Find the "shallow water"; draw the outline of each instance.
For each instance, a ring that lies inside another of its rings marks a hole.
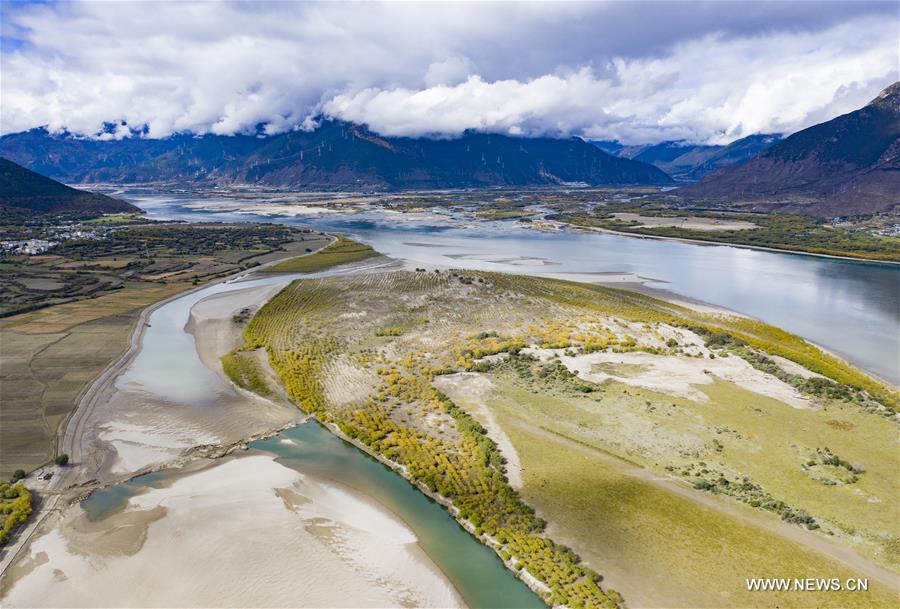
[[[200,210],[184,207],[199,198],[143,194],[139,199],[126,193],[117,194],[145,208],[150,217],[202,220],[279,222],[342,232],[356,236],[386,255],[416,264],[601,280],[604,273],[628,273],[647,279],[647,285],[743,313],[790,331],[840,354],[861,367],[898,385],[900,378],[900,266],[848,261],[792,254],[573,231],[541,232],[512,221],[476,221],[464,215],[445,213],[404,214],[367,211],[356,213],[334,213],[289,217],[223,210]]]
[[[184,330],[189,320],[191,308],[198,302],[210,296],[238,289],[258,287],[285,282],[285,276],[272,276],[256,280],[241,282],[233,280],[211,285],[180,297],[161,306],[151,313],[138,355],[116,382],[116,388],[143,391],[159,396],[165,403],[184,404],[196,404],[210,401],[225,393],[233,395],[233,390],[219,381],[218,377],[202,363],[197,352],[194,337]]]
[[[94,492],[80,503],[85,512],[88,519],[92,522],[102,520],[120,511],[126,507],[130,498],[140,493],[143,488],[149,487],[165,479],[165,472],[152,472],[135,478],[125,483],[108,486]]]
[[[196,343],[193,335],[185,331],[192,307],[199,302],[211,296],[228,292],[288,283],[301,275],[289,275],[280,274],[248,280],[243,275],[188,293],[159,307],[150,314],[139,353],[116,382],[117,389],[144,392],[155,396],[165,403],[188,405],[201,405],[215,400],[224,394],[235,396],[233,389],[220,381],[219,377],[203,364],[196,349]],[[327,272],[302,275],[311,278],[341,273]]]

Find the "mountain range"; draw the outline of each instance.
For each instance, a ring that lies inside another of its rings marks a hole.
[[[677,182],[692,182],[699,181],[708,174],[718,169],[746,162],[781,139],[781,134],[756,134],[739,139],[727,145],[705,145],[673,140],[649,145],[626,146],[617,141],[603,140],[595,140],[589,142],[612,155],[639,161],[653,165],[665,172]]]
[[[140,212],[138,208],[128,203],[100,194],[75,189],[27,169],[6,159],[0,158],[0,216],[7,217],[25,218],[35,214],[74,212],[81,214]]]
[[[571,183],[671,185],[672,179],[660,169],[640,161],[615,157],[580,139],[524,138],[469,132],[456,139],[400,138],[382,137],[359,125],[336,121],[326,121],[313,131],[294,131],[272,136],[181,135],[165,139],[133,137],[116,140],[87,139],[52,134],[41,128],[0,137],[0,154],[33,170],[68,183],[203,182],[218,184],[264,184],[269,186],[314,189],[424,189],[567,184]]]
[[[473,132],[454,139],[383,137],[357,124],[325,120],[314,131],[294,131],[272,136],[177,135],[163,140],[137,136],[120,139],[89,139],[37,129],[0,137],[0,155],[34,171],[68,183],[203,183],[219,185],[255,184],[302,189],[382,190],[570,185],[673,185],[670,174],[680,181],[701,180],[668,193],[691,201],[702,200],[729,207],[831,216],[886,211],[900,204],[900,85],[895,82],[865,107],[781,139],[778,135],[756,134],[723,146],[690,145],[684,142],[666,142],[650,146],[633,147],[614,142],[590,142],[579,139],[528,138]]]
[[[893,209],[900,205],[900,81],[887,88],[863,108],[795,133],[767,149],[746,163],[717,170],[698,183],[679,188],[674,194],[686,197],[714,200],[733,206],[745,206],[762,211],[777,211],[832,216],[879,212]]]
[[[692,144],[682,141],[668,141],[653,145],[637,146],[623,146],[610,154],[651,164],[659,168],[679,182],[695,182],[718,169],[746,162],[779,141],[783,137],[779,134],[755,134],[737,140],[727,145],[712,145]]]

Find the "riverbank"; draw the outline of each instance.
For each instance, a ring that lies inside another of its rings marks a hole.
[[[231,320],[235,313],[247,308],[254,309],[266,298],[277,291],[274,283],[266,284],[246,283],[245,287],[235,286],[235,290],[227,294],[213,294],[188,307],[188,327],[195,332],[195,338],[191,347],[192,351],[196,351],[199,361],[208,372],[212,371],[221,379],[222,373],[218,366],[218,357],[222,350],[239,344],[240,327]],[[349,305],[354,309],[343,316],[348,320],[364,319],[373,314],[384,315],[389,312],[377,308],[379,302],[390,299],[364,298],[360,304],[364,310],[357,310],[357,304]],[[469,293],[469,297],[464,300],[465,306],[471,306],[471,297],[480,289],[477,277],[466,283],[460,280],[459,290]],[[461,304],[460,308],[452,308],[446,313],[437,317],[443,321],[452,319],[454,323],[464,321],[456,318],[465,314]],[[462,524],[483,542],[491,546],[491,538],[477,531],[472,523],[464,519]],[[428,283],[443,283],[445,278],[438,280],[435,273],[424,273],[418,274],[408,273]],[[365,330],[358,328],[354,336],[372,336],[370,325],[374,322],[376,331],[384,325],[367,319]],[[384,294],[402,297],[403,301],[414,308],[415,302],[410,302],[404,290],[397,291],[388,289]],[[490,323],[508,323],[509,312],[505,308],[496,315]],[[170,408],[180,403],[170,395],[168,395],[155,406]],[[520,577],[537,590],[543,590],[538,583],[525,572],[520,571]],[[439,502],[443,498],[418,482],[418,488]],[[338,429],[331,431],[362,448],[358,443]],[[153,387],[165,393],[174,389],[161,382],[161,387]],[[376,284],[390,281],[390,278],[369,278]],[[402,471],[402,467],[393,460],[386,464]],[[169,349],[169,357],[175,357],[180,347]],[[373,288],[367,281],[360,287],[364,291]],[[126,384],[140,381],[140,377],[131,377]],[[272,281],[290,281],[290,277],[276,278]],[[506,565],[515,569],[516,563],[507,560]],[[389,315],[382,321],[394,323],[393,318]],[[154,321],[152,326],[159,331],[160,324]],[[235,418],[243,425],[245,420],[242,416]],[[501,280],[488,275],[489,282]],[[410,321],[414,326],[424,322],[418,321]],[[257,301],[253,295],[254,291],[259,292]],[[182,447],[170,447],[180,451],[184,451]],[[426,322],[425,329],[434,327]],[[235,490],[234,495],[241,495],[240,490]],[[376,311],[369,310],[375,303]],[[640,331],[636,326],[630,331]],[[238,412],[229,410],[228,415]],[[238,396],[249,398],[239,392]],[[139,405],[139,410],[144,411],[144,407]],[[157,525],[155,520],[149,527]],[[391,302],[386,302],[386,306],[391,306]],[[119,437],[120,445],[124,439]],[[203,423],[204,429],[210,429]],[[172,394],[177,397],[183,394]],[[426,421],[432,422],[427,416]],[[357,296],[362,292],[357,290]],[[133,461],[129,467],[134,467]],[[156,374],[157,379],[162,378]],[[222,401],[217,398],[217,403]]]
[[[893,266],[900,266],[900,261],[876,259],[862,257],[844,256],[804,251],[736,243],[714,240],[667,236],[617,230],[593,226],[589,226],[554,220],[545,219],[540,222],[561,228],[602,233],[635,238],[651,239],[670,242],[677,242],[704,245],[712,245],[785,254],[793,254],[827,259],[842,260],[854,262],[863,262]]]
[[[488,193],[472,192],[461,201],[450,201],[440,214],[362,208],[350,213],[303,217],[302,221],[289,218],[265,218],[355,236],[389,257],[407,261],[410,267],[457,268],[547,276],[551,274],[586,281],[630,280],[745,314],[818,343],[896,384],[900,382],[896,368],[898,314],[896,304],[897,270],[896,266],[810,256],[796,256],[737,247],[709,248],[710,244],[647,239],[591,231],[535,230],[526,223],[476,220],[472,212]],[[138,202],[153,217],[191,221],[229,217],[220,211],[202,212],[184,208],[184,204],[203,200],[199,194],[151,194]],[[617,199],[617,192],[585,194],[584,203]],[[233,192],[228,197],[245,205],[249,213],[258,199]],[[542,213],[552,213],[553,198],[535,197]]]

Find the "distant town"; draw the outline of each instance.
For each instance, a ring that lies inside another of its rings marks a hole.
[[[100,226],[88,229],[76,222],[71,221],[56,226],[44,227],[26,228],[20,232],[26,234],[31,233],[35,235],[25,239],[9,239],[0,241],[0,250],[3,254],[22,255],[32,256],[42,254],[62,243],[69,241],[98,241],[107,239],[109,235],[117,229],[106,226]]]

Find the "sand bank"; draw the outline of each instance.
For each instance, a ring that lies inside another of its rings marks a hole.
[[[567,357],[562,350],[551,350],[532,347],[524,351],[545,360],[558,356],[562,364],[581,379],[598,384],[611,379],[634,387],[647,389],[685,398],[702,403],[708,401],[708,397],[699,387],[713,383],[716,377],[731,382],[747,390],[779,400],[796,408],[811,408],[814,404],[794,387],[775,377],[755,369],[746,361],[736,356],[708,359],[708,349],[697,347],[704,357],[660,355],[638,352],[617,353],[607,352],[597,352]]]
[[[195,446],[234,443],[247,437],[279,429],[301,418],[302,414],[292,406],[236,391],[224,377],[219,358],[240,344],[242,327],[232,321],[232,316],[243,309],[255,310],[284,286],[280,283],[237,290],[211,296],[196,303],[191,309],[185,330],[194,333],[182,344],[173,342],[172,350],[196,349],[196,354],[170,353],[164,348],[160,354],[147,354],[150,361],[141,361],[142,352],[98,401],[85,424],[86,453],[96,456],[90,472],[92,477],[105,480],[178,459]],[[156,360],[176,356],[185,360],[184,368],[176,371],[180,377],[135,372],[136,364],[152,370]],[[162,380],[172,390],[160,396]]]
[[[29,555],[11,571],[3,605],[45,607],[116,606],[127,607],[217,606],[370,607],[405,606],[463,607],[459,596],[417,544],[416,535],[391,512],[349,489],[297,472],[276,462],[271,455],[251,453],[217,463],[131,498],[126,509],[98,522],[89,522],[78,504],[65,510],[58,526],[30,546]]]
[[[668,216],[644,216],[633,213],[614,213],[613,218],[626,222],[637,222],[638,226],[654,228],[665,227],[673,227],[691,230],[706,231],[720,231],[747,230],[757,228],[759,226],[751,222],[729,218],[720,218],[689,216],[672,217]]]
[[[197,352],[204,365],[211,370],[222,373],[220,358],[242,344],[243,340],[242,336],[244,325],[233,322],[233,316],[246,309],[248,319],[267,301],[281,290],[289,281],[282,283],[218,294],[202,300],[192,307],[189,321],[185,329],[194,337]]]

